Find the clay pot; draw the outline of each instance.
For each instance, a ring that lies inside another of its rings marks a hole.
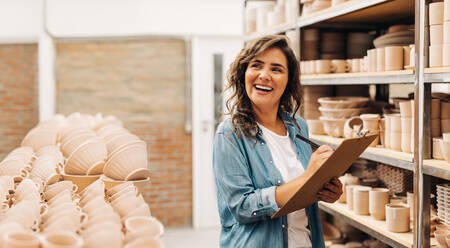
[[[401,148],[402,152],[412,153],[411,152],[411,133],[407,133],[403,132],[401,134]]]
[[[441,133],[446,133],[450,132],[450,119],[441,119]]]
[[[429,48],[429,67],[442,67],[443,63],[443,45],[441,44],[438,44],[434,45],[430,45]]]
[[[443,23],[444,21],[444,2],[435,2],[429,4],[429,25],[438,25]]]
[[[379,129],[379,125],[380,115],[378,114],[363,114],[359,116],[362,119],[363,123],[363,130],[378,131]]]
[[[401,118],[410,118],[412,117],[411,102],[409,101],[401,101],[400,103],[399,101],[400,111]]]
[[[407,205],[399,204],[387,204],[385,208],[386,208],[386,220],[387,226],[389,231],[394,232],[408,232],[410,229],[410,210],[408,206]]]
[[[402,137],[402,133],[400,132],[390,132],[390,146],[389,148],[393,150],[401,151],[402,145],[401,144]]]
[[[441,103],[440,110],[441,108],[441,113],[440,118],[443,119],[450,119],[450,102],[442,101]]]
[[[148,178],[141,180],[124,181],[114,180],[103,175],[101,178],[105,185],[105,188],[107,191],[111,189],[116,186],[131,182],[132,183],[135,185],[138,190],[138,192],[139,194],[143,192],[145,187],[147,187],[148,186],[150,182],[150,178]]]
[[[327,74],[331,72],[331,60],[316,60],[315,63],[315,73],[320,74]]]
[[[101,175],[92,175],[88,176],[84,175],[70,175],[62,173],[60,174],[63,176],[63,180],[67,180],[71,181],[75,184],[76,184],[78,188],[77,192],[79,192],[81,191],[89,185],[94,182],[101,177],[99,176]]]
[[[6,248],[39,248],[40,246],[40,241],[38,237],[34,233],[28,232],[6,232],[8,233],[4,234],[3,241],[3,247]]]
[[[403,68],[403,47],[401,46],[387,46],[389,47],[385,47],[385,65],[384,70],[387,71],[402,70]]]
[[[403,58],[404,66],[409,66],[410,60],[410,47],[408,46],[403,46]]]
[[[436,137],[440,137],[441,135],[441,119],[431,119],[431,135],[433,138]]]
[[[413,220],[414,218],[414,193],[412,192],[407,192],[407,204],[410,208],[410,219]]]
[[[399,114],[389,114],[387,115],[386,115],[389,120],[390,126],[390,131],[392,132],[396,132],[400,133],[401,131],[401,115]]]
[[[332,108],[338,109],[357,108],[361,108],[366,106],[370,99],[365,97],[322,97],[318,99],[318,101],[321,105],[321,106],[329,109]]]
[[[83,247],[84,242],[83,242],[82,238],[77,235],[74,233],[68,232],[59,231],[55,232],[48,233],[43,237],[42,242],[42,247],[45,248],[57,248],[64,247],[79,248]]]
[[[379,220],[384,220],[385,218],[386,211],[385,209],[385,205],[389,203],[389,189],[385,188],[374,188],[369,191],[369,210],[370,214],[374,219]]]
[[[321,120],[306,120],[310,134],[322,135],[326,133],[325,132]]]
[[[342,203],[346,203],[347,198],[346,193],[346,186],[349,185],[358,185],[359,183],[359,178],[351,175],[350,173],[347,173],[343,176],[339,177],[339,180],[342,182],[343,186],[343,193],[338,200],[338,202]]]
[[[443,160],[444,158],[441,149],[440,140],[443,140],[439,138],[434,138],[431,140],[433,140],[432,144],[433,156],[434,159],[438,159]]]
[[[377,72],[381,72],[385,71],[385,48],[376,48],[376,70]]]
[[[353,138],[355,133],[354,128],[356,126],[362,126],[363,124],[363,120],[359,117],[357,116],[347,119],[344,125],[344,137],[347,138]]]
[[[368,50],[368,72],[376,72],[377,70],[377,51],[375,47],[374,49],[372,49]]]
[[[361,215],[369,215],[369,192],[371,189],[370,187],[360,186],[353,188],[353,210],[356,214]]]
[[[434,25],[430,26],[430,42],[431,46],[441,45],[444,44],[443,41],[443,36],[444,30],[443,32],[444,25],[442,24],[436,24],[438,25]]]
[[[344,133],[344,126],[346,119],[334,119],[321,116],[320,119],[322,122],[323,123],[325,132],[330,136],[335,137],[342,137]]]
[[[447,162],[448,163],[450,163],[450,141],[448,141],[440,140],[440,142],[441,152],[444,158]]]
[[[343,73],[348,72],[350,68],[346,61],[346,60],[337,59],[335,60],[331,60],[331,72],[334,73]]]
[[[354,203],[354,196],[353,189],[356,187],[358,187],[358,185],[348,185],[344,188],[346,188],[346,193],[347,199],[346,197],[347,206],[348,210],[349,210],[353,211]]]

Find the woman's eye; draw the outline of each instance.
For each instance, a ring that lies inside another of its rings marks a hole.
[[[253,64],[250,66],[253,68],[259,68],[262,66],[259,64],[255,64],[257,63]]]
[[[282,70],[278,68],[273,68],[272,70],[276,72],[282,72]]]

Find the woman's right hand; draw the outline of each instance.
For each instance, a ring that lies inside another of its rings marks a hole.
[[[312,153],[306,172],[306,173],[311,174],[312,174],[319,169],[322,164],[332,155],[334,151],[331,147],[326,145],[321,145],[316,151]]]

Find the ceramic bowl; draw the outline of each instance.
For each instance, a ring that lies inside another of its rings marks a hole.
[[[148,178],[141,180],[126,181],[122,180],[115,180],[108,177],[102,174],[101,179],[105,185],[105,189],[109,192],[113,192],[118,189],[122,187],[126,187],[129,183],[133,183],[136,187],[138,189],[138,193],[142,193],[147,186],[149,186],[150,182],[150,178]]]
[[[324,98],[319,98],[318,101],[320,103],[322,107],[327,108],[335,108],[339,109],[354,108],[360,108],[366,106],[369,101],[369,98],[361,97],[322,97]]]
[[[308,125],[309,132],[312,134],[320,135],[325,134],[325,133],[322,122],[319,120],[314,120],[310,119],[312,120],[306,120],[306,121]]]
[[[343,109],[333,108],[329,108],[319,107],[319,110],[322,114],[322,116],[332,118],[338,119],[347,118],[354,116],[358,116],[363,113],[367,112],[367,108],[349,108]]]
[[[346,120],[347,119],[334,119],[321,116],[320,119],[322,121],[324,128],[325,132],[330,136],[335,137],[342,137],[344,134],[344,127]]]
[[[101,174],[103,169],[104,161],[106,160],[107,156],[106,144],[102,141],[98,139],[91,139],[82,144],[72,152],[72,153],[68,158],[65,167],[65,172],[71,174],[86,174],[90,175]],[[94,165],[95,170],[92,169]]]
[[[107,161],[103,169],[103,173],[107,176],[113,179],[120,180],[139,180],[144,179],[148,177],[148,171],[140,174],[135,174],[132,178],[129,174],[135,172],[140,169],[147,169],[148,165],[148,160],[146,144],[142,141],[141,143],[128,146],[121,149],[110,156]]]
[[[61,173],[63,180],[67,180],[71,181],[75,184],[76,184],[78,188],[77,192],[81,192],[84,189],[89,185],[99,179],[101,175],[72,175],[64,173]]]

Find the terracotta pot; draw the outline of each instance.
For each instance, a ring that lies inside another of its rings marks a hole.
[[[389,46],[385,48],[385,65],[384,70],[387,71],[402,70],[403,68],[403,47],[401,46]]]
[[[434,159],[438,159],[443,160],[444,158],[442,153],[440,144],[440,140],[443,140],[439,138],[434,138],[431,140],[433,140],[432,144],[433,156]]]
[[[361,215],[369,215],[369,192],[371,189],[371,187],[359,186],[353,188],[353,210],[356,214]]]
[[[379,72],[385,71],[385,48],[376,48],[376,71]]]
[[[450,119],[450,102],[444,101],[442,101],[441,104],[441,113],[440,118],[443,119]]]
[[[429,4],[429,25],[435,25],[442,24],[444,20],[444,2],[435,2]]]
[[[431,135],[433,138],[436,137],[440,137],[441,135],[441,120],[439,119],[431,119]]]
[[[400,151],[401,151],[401,147],[402,133],[396,132],[390,132],[390,146],[389,148],[393,150]]]
[[[410,229],[410,210],[408,206],[407,205],[399,204],[387,204],[386,207],[386,220],[387,226],[389,231],[394,232],[408,232]]]
[[[385,205],[389,203],[389,189],[385,188],[374,188],[370,190],[369,195],[369,210],[370,214],[374,219],[379,220],[384,220],[386,211],[385,209]]]

